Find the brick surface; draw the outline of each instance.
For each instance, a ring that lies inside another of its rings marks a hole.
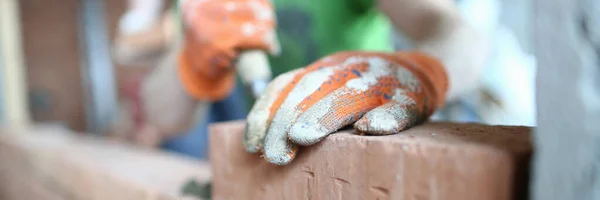
[[[79,136],[63,129],[51,128],[29,128],[0,128],[0,199],[4,200],[39,199],[47,199],[51,200],[68,199],[75,200],[79,199],[94,200],[122,199],[135,200],[166,200],[189,199],[181,194],[184,185],[190,180],[195,180],[200,183],[210,180],[210,168],[208,164],[169,153],[151,150],[138,149],[121,143],[108,141],[99,138]]]
[[[244,122],[239,121],[212,125],[210,129],[210,145],[213,181],[213,199],[219,200],[232,199],[347,199],[384,199],[497,200],[522,199],[526,197],[527,171],[532,150],[530,128],[526,127],[508,127],[471,124],[430,123],[410,129],[399,134],[388,136],[360,136],[352,134],[354,130],[347,130],[331,135],[323,141],[313,146],[301,149],[296,159],[289,165],[283,167],[271,165],[257,155],[246,153],[241,145]]]

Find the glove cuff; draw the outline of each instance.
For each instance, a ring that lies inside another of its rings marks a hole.
[[[399,52],[395,55],[406,58],[414,64],[415,68],[413,72],[416,76],[420,78],[422,87],[427,96],[426,111],[427,116],[431,115],[435,110],[443,106],[446,100],[446,96],[449,86],[448,76],[442,63],[437,59],[424,53],[418,52]]]

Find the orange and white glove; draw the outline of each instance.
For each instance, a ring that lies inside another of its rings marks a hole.
[[[360,52],[342,52],[331,55],[303,68],[280,75],[272,81],[252,109],[247,119],[247,127],[243,140],[244,148],[251,153],[262,152],[268,161],[274,164],[283,165],[293,160],[298,149],[296,145],[313,145],[328,135],[347,125],[351,124],[362,133],[377,135],[394,134],[424,121],[438,108],[444,103],[448,82],[444,67],[435,59],[427,55],[415,52],[382,53]]]
[[[211,101],[223,99],[231,92],[235,84],[235,75],[236,69],[233,65],[238,57],[243,55],[243,51],[258,50],[275,54],[279,53],[279,47],[275,33],[275,21],[273,7],[268,0],[188,0],[182,3],[183,16],[185,24],[185,45],[179,59],[179,75],[187,92],[192,96],[198,99]],[[270,79],[270,71],[265,63],[267,57],[264,56],[257,66],[264,66],[263,69],[249,70],[247,67],[244,71],[250,74],[262,73],[250,79]],[[248,74],[239,74],[245,76]]]

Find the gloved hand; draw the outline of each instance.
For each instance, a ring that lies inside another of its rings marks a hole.
[[[159,17],[154,17],[143,20],[138,24],[127,15],[123,17],[121,34],[127,36],[125,40],[117,40],[117,54],[121,53],[126,61],[142,60],[153,63],[152,72],[136,81],[124,92],[130,105],[123,105],[123,112],[115,120],[113,132],[127,134],[137,132],[133,138],[148,146],[160,144],[161,140],[181,133],[186,130],[194,123],[206,117],[209,102],[227,97],[235,84],[235,72],[236,68],[244,82],[264,82],[264,84],[252,84],[253,93],[260,93],[270,78],[270,72],[265,52],[276,54],[279,48],[275,35],[274,11],[268,0],[186,0],[180,2],[184,32],[184,41],[178,41],[179,21],[175,14],[166,13],[159,22]],[[139,13],[135,16],[147,17],[149,13],[155,13],[158,4],[152,6],[145,4],[145,0],[133,0],[139,5],[130,7],[132,13]],[[163,47],[164,53],[152,54],[157,60],[144,59],[153,45]]]
[[[342,52],[324,58],[306,67],[281,75],[272,81],[252,109],[247,120],[247,128],[243,138],[245,149],[250,153],[263,152],[267,160],[273,164],[282,165],[289,163],[296,155],[298,145],[313,145],[328,135],[347,125],[351,124],[362,133],[377,135],[394,134],[424,121],[439,107],[444,103],[448,84],[446,73],[442,65],[435,58],[416,52],[382,53],[358,52]]]
[[[268,0],[189,0],[184,2],[182,7],[185,26],[185,45],[179,59],[179,74],[187,93],[200,100],[213,101],[225,98],[232,90],[235,84],[235,70],[234,63],[244,50],[260,50],[274,54],[279,53],[279,47],[275,33],[275,23],[273,7]],[[250,73],[263,73],[263,77],[254,75],[253,79],[266,78],[270,79],[270,72],[266,63],[266,56],[260,59],[260,64],[250,63],[263,68],[254,70],[241,70]]]

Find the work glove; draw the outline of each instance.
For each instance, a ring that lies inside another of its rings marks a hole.
[[[251,51],[255,50],[276,54],[280,51],[275,32],[275,20],[273,7],[268,0],[189,0],[184,2],[182,8],[185,25],[185,45],[179,59],[179,74],[185,88],[189,94],[199,100],[212,101],[220,100],[229,95],[235,84],[236,61],[243,63],[240,76],[248,83],[258,79],[265,81],[265,86],[271,75],[266,56],[256,53],[251,54],[247,62],[241,61],[245,51]]]
[[[353,124],[360,134],[384,135],[397,133],[424,121],[438,108],[444,103],[448,82],[444,67],[434,58],[418,52],[381,53],[361,52],[342,52],[325,57],[306,67],[280,75],[269,84],[252,109],[247,119],[247,127],[243,140],[244,148],[251,153],[262,152],[270,163],[284,165],[292,161],[298,150],[296,145],[307,146],[318,142],[328,135],[347,125]]]

